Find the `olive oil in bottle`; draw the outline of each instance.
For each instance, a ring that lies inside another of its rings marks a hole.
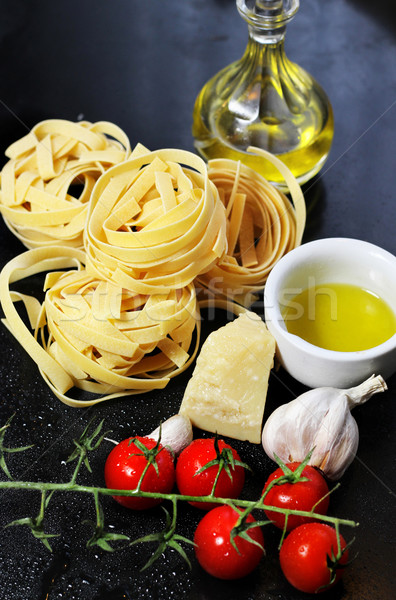
[[[237,159],[255,169],[280,188],[284,187],[283,178],[276,168],[263,157],[256,154],[249,147],[262,148],[277,156],[288,166],[301,185],[309,180],[321,169],[328,155],[332,142],[334,129],[332,108],[325,92],[312,76],[287,58],[284,48],[285,25],[293,18],[299,7],[299,0],[236,0],[238,11],[248,24],[249,38],[245,52],[241,59],[224,68],[206,83],[196,99],[193,116],[193,134],[197,151],[207,160],[218,157]]]

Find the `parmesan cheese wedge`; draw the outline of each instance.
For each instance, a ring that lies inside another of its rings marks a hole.
[[[274,363],[275,340],[260,317],[252,312],[246,311],[233,321],[210,334],[201,349],[192,377],[187,385],[180,409],[180,414],[189,417],[193,425],[201,429],[240,440],[247,440],[253,443],[260,443],[263,416],[267,393],[269,375]]]

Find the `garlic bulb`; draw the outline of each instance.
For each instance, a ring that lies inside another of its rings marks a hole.
[[[359,439],[358,425],[350,412],[354,406],[365,403],[373,394],[387,390],[386,383],[382,377],[373,375],[358,386],[346,390],[327,387],[318,388],[307,391],[292,401],[277,408],[266,421],[262,434],[262,444],[267,455],[274,460],[274,453],[285,462],[301,462],[314,447],[309,464],[320,468],[330,480],[336,480],[341,477],[356,455]]]
[[[179,414],[175,414],[164,422],[161,426],[161,444],[171,449],[176,456],[187,446],[191,443],[193,438],[192,425],[190,419],[183,415]],[[147,437],[158,440],[160,431],[159,426],[150,434]]]

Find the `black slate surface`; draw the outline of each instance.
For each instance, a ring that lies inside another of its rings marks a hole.
[[[192,150],[191,117],[194,98],[207,79],[222,67],[241,56],[247,40],[246,26],[237,14],[234,0],[175,0],[57,1],[2,0],[0,26],[0,154],[39,120],[50,118],[109,120],[124,128],[132,143],[141,142],[150,148],[173,147]],[[337,0],[305,0],[287,31],[287,55],[311,72],[327,91],[335,112],[335,135],[331,154],[320,176],[305,186],[309,220],[304,240],[340,236],[361,238],[396,253],[395,157],[396,153],[396,22],[387,1]],[[176,553],[170,551],[151,571],[139,572],[152,549],[141,545],[111,554],[84,547],[92,532],[84,521],[94,519],[93,500],[72,493],[53,497],[46,519],[46,531],[61,534],[52,540],[52,555],[24,527],[0,529],[0,600],[88,600],[155,599],[218,600],[233,598],[244,600],[299,600],[308,596],[292,589],[285,581],[277,563],[276,549],[279,534],[266,528],[267,557],[252,575],[238,582],[220,582],[205,574],[194,561],[191,573]],[[160,392],[79,410],[61,404],[46,387],[34,364],[3,326],[0,330],[0,425],[16,413],[6,440],[8,446],[35,444],[27,453],[10,455],[8,463],[15,480],[66,481],[73,467],[64,464],[73,442],[91,418],[103,419],[115,439],[150,431],[162,420],[177,411],[191,370]],[[395,407],[396,377],[388,381],[389,390],[353,412],[361,433],[358,454],[331,500],[331,514],[359,521],[354,548],[359,555],[346,571],[342,584],[322,596],[323,600],[392,600],[395,593]],[[107,525],[136,538],[158,527],[164,517],[160,508],[144,514],[131,513],[108,498],[103,500]],[[40,497],[32,492],[10,491],[0,493],[0,527],[15,519],[37,514]],[[256,472],[246,485],[246,498],[258,493],[273,466],[259,447],[233,442],[243,458]],[[271,376],[265,415],[305,389],[282,371]],[[25,249],[0,222],[0,266]],[[105,442],[91,459],[93,474],[82,474],[86,483],[103,484],[103,465],[110,447]],[[180,533],[191,537],[200,515],[187,505],[180,511]],[[223,322],[222,314],[205,326],[205,334]],[[353,530],[344,531],[349,540]]]

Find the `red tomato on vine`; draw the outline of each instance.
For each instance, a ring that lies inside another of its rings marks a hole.
[[[325,479],[317,469],[307,464],[294,462],[282,466],[275,470],[268,478],[263,490],[265,494],[265,504],[280,508],[300,510],[310,512],[313,508],[315,513],[326,515],[329,505],[328,486]],[[288,531],[304,523],[311,522],[314,518],[295,515],[288,515],[286,530]],[[267,517],[278,527],[284,529],[286,515],[269,510],[265,510]]]
[[[172,456],[166,448],[151,438],[137,436],[122,441],[113,448],[106,461],[104,473],[106,485],[108,489],[135,490],[140,482],[140,490],[145,492],[168,493],[172,490],[175,480],[175,470]],[[147,498],[120,496],[112,496],[115,500],[125,507],[137,510],[142,510],[155,506],[163,501],[159,498]]]
[[[262,558],[264,550],[264,538],[260,527],[254,523],[257,523],[250,513],[242,522],[239,529],[237,525],[240,516],[238,512],[228,505],[223,505],[208,511],[199,523],[194,536],[196,558],[203,569],[215,577],[222,579],[236,579],[246,576],[256,568]]]
[[[245,468],[249,468],[241,461],[237,452],[223,440],[215,438],[208,438],[195,440],[181,452],[176,465],[176,484],[181,494],[191,496],[203,496],[212,494],[217,497],[237,498],[241,492],[245,481]],[[219,506],[215,503],[191,501],[192,505],[205,510]]]
[[[336,530],[325,523],[314,522],[301,525],[289,533],[282,545],[279,557],[282,570],[287,580],[298,590],[309,593],[316,593],[324,591],[335,585],[342,576],[343,570],[348,560],[348,552],[347,545],[343,537],[339,536],[340,545],[338,545]]]

